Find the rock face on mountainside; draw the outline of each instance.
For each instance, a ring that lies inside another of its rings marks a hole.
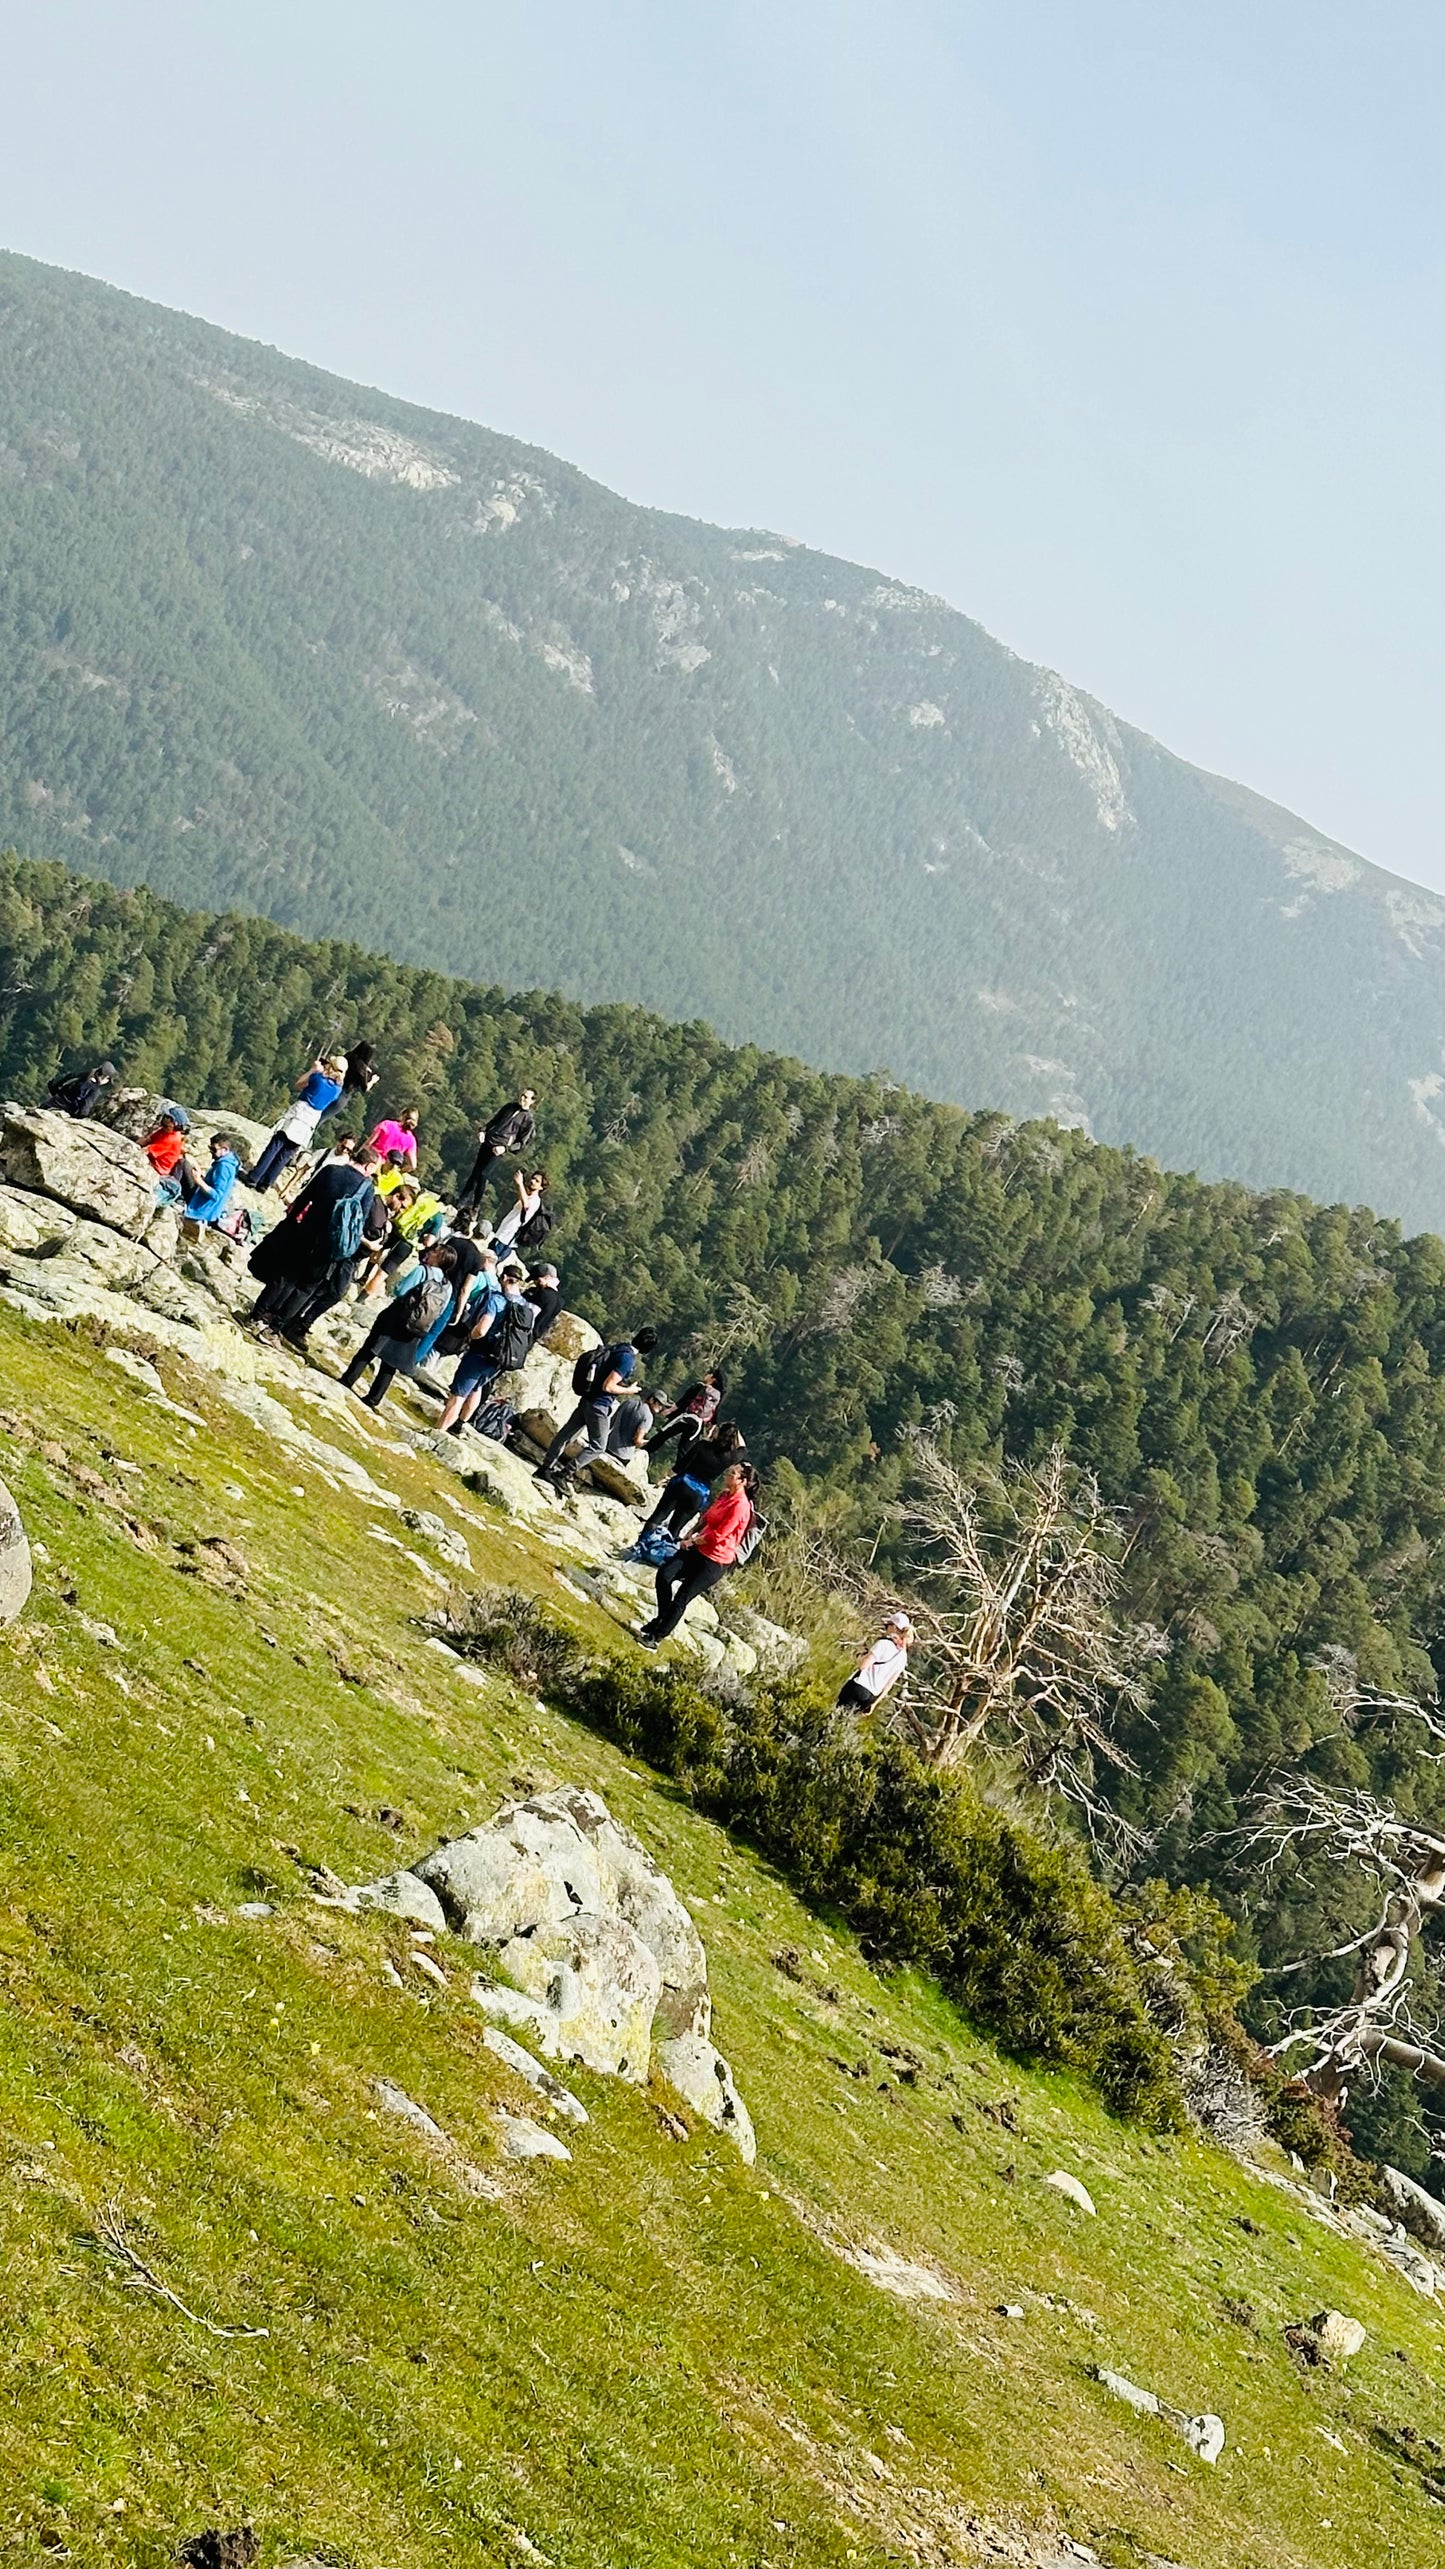
[[[381,1908],[436,1931],[448,1930],[485,1949],[500,1979],[481,1974],[473,1991],[485,2013],[532,2036],[549,2056],[643,2083],[654,2065],[695,2113],[732,2139],[749,2162],[756,2152],[752,2124],[726,2062],[713,2045],[705,1949],[694,1921],[660,1866],[593,1792],[562,1786],[503,1806],[491,1821],[440,1845],[407,1869],[351,1892],[353,1906]]]

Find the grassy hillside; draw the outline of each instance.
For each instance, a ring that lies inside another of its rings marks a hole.
[[[1399,1714],[1343,1721],[1325,1675],[1342,1650],[1367,1690],[1408,1699],[1436,1695],[1445,1584],[1445,1246],[1359,1212],[1184,1178],[1071,1132],[938,1106],[883,1081],[834,1077],[627,1009],[584,1010],[546,993],[514,999],[236,917],[218,920],[15,861],[0,862],[0,1079],[21,1094],[40,1094],[57,1057],[112,1050],[132,1079],[268,1118],[321,1034],[371,1032],[387,1070],[378,1103],[422,1098],[426,1164],[463,1169],[480,1114],[534,1080],[560,1221],[552,1241],[574,1304],[608,1322],[658,1324],[669,1383],[704,1356],[724,1352],[777,1526],[821,1516],[896,1560],[912,1430],[926,1426],[956,1463],[1039,1459],[1057,1439],[1118,1509],[1128,1614],[1158,1636],[1144,1709],[1125,1728],[1139,1773],[1116,1788],[1149,1842],[1142,1866],[1224,1890],[1266,1965],[1329,1950],[1363,1928],[1367,1887],[1317,1859],[1265,1880],[1230,1836],[1249,1797],[1294,1770],[1334,1785],[1367,1784],[1408,1813],[1445,1820],[1445,1781],[1422,1725]],[[1364,2145],[1426,2176],[1430,2146],[1414,2089],[1397,2075],[1351,2104]],[[1278,1983],[1258,1992],[1259,2030],[1277,2033]],[[1289,1996],[1335,1994],[1329,1965]]]
[[[265,2569],[302,2553],[329,2561],[536,2560],[571,2568],[1058,2560],[1068,2535],[1117,2569],[1157,2556],[1191,2569],[1411,2569],[1437,2552],[1438,2315],[1282,2192],[1204,2148],[1119,2126],[1070,2085],[1002,2063],[925,1984],[871,1975],[846,1936],[639,1768],[497,1677],[478,1680],[429,1648],[420,1623],[439,1592],[372,1538],[378,1512],[238,1418],[209,1381],[164,1358],[168,1411],[81,1337],[0,1314],[0,1464],[44,1549],[32,1608],[0,1641],[0,2108],[8,2180],[0,2189],[0,2480],[13,2553],[154,2564],[200,2527],[255,2520]],[[301,1863],[361,1878],[491,1808],[519,1775],[593,1784],[669,1868],[704,1927],[721,2036],[760,2130],[754,2171],[707,2132],[671,2139],[652,2095],[577,2074],[591,2118],[567,2167],[503,2168],[488,2107],[519,2092],[481,2043],[465,1951],[440,1948],[445,1990],[414,1970],[398,1925],[314,1906]],[[603,1647],[617,1634],[556,1586],[549,1554],[472,1502],[465,1529],[477,1575],[538,1588]],[[1227,2423],[1230,2444],[1214,2472],[1090,2378],[1100,2362]],[[403,2085],[503,2188],[480,2201],[376,2107],[376,2077]],[[1281,2329],[1329,2304],[1364,2319],[1368,2343],[1347,2373],[1301,2369]],[[456,1517],[455,1483],[354,1423],[344,1430],[377,1481]],[[269,2334],[221,2339],[126,2280],[95,2234],[105,2215],[198,2318]],[[847,2262],[859,2248],[923,2262],[956,2298],[900,2302]],[[1060,2165],[1083,2178],[1099,2207],[1092,2222],[1039,2181]]]
[[[450,971],[652,1006],[849,1071],[883,1064],[945,1098],[1062,1118],[1211,1174],[1375,1202],[1414,1223],[1445,1227],[1445,1163],[1440,1148],[1442,908],[1251,793],[1197,772],[933,598],[765,533],[726,531],[630,505],[539,450],[356,386],[195,321],[23,259],[0,256],[0,840],[212,907],[236,905]]]

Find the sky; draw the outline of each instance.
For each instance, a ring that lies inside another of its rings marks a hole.
[[[0,243],[184,309],[390,392],[537,442],[635,499],[728,524],[770,528],[934,590],[1189,759],[1250,783],[1377,862],[1445,890],[1444,354],[1439,133],[1445,96],[1445,12],[1430,0],[885,0],[525,0],[290,0],[48,0],[7,19]]]

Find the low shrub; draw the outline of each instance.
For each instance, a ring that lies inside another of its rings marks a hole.
[[[681,1785],[696,1805],[769,1857],[804,1897],[837,1908],[878,1964],[929,1970],[968,2016],[1016,2054],[1087,2074],[1113,2109],[1161,2128],[1180,2128],[1184,2113],[1167,2037],[1154,2023],[1114,1905],[1080,1858],[978,1799],[963,1782],[933,1775],[897,1741],[866,1739],[831,1718],[831,1707],[796,1680],[765,1682],[746,1700],[724,1703],[681,1671],[617,1656],[597,1660],[533,1598],[484,1594],[448,1632],[454,1646],[480,1651],[550,1692],[564,1710]]]

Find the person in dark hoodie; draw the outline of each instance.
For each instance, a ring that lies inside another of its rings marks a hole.
[[[267,1335],[289,1333],[337,1266],[351,1264],[361,1251],[379,1160],[375,1151],[365,1147],[351,1160],[327,1160],[283,1220],[266,1233],[251,1254],[248,1268],[264,1287],[249,1316],[250,1325]]]
[[[95,1113],[105,1090],[117,1077],[116,1064],[106,1060],[84,1071],[67,1076],[58,1076],[49,1083],[48,1098],[52,1108],[78,1119],[87,1119]]]

